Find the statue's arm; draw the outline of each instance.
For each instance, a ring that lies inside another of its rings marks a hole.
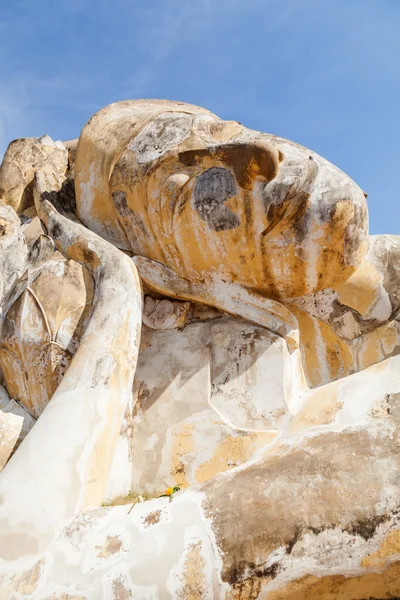
[[[65,256],[77,261],[90,271],[95,283],[95,293],[91,316],[79,347],[62,382],[34,428],[7,465],[0,477],[0,494],[3,499],[0,529],[5,532],[11,528],[19,532],[17,548],[13,549],[5,543],[6,553],[17,552],[18,556],[28,554],[33,544],[38,549],[45,546],[63,520],[90,506],[95,506],[102,503],[116,443],[126,407],[131,395],[140,339],[142,303],[141,285],[135,265],[126,255],[80,225],[60,215],[51,204],[52,188],[51,175],[41,172],[36,175],[34,192],[37,211],[58,248]]]

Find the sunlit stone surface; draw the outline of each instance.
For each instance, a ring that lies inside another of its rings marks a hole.
[[[400,236],[369,236],[366,196],[350,178],[318,155],[290,141],[223,121],[205,109],[177,102],[142,100],[116,103],[101,110],[85,126],[78,141],[54,142],[47,136],[11,142],[0,171],[0,599],[108,599],[353,600],[398,598],[400,594],[400,322]]]

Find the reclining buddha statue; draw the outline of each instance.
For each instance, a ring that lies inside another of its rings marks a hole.
[[[313,152],[293,142],[218,118],[207,110],[184,103],[158,100],[136,100],[113,103],[89,119],[78,140],[61,143],[47,136],[11,141],[0,170],[0,598],[76,599],[266,599],[270,600],[395,598],[400,596],[399,468],[400,464],[400,236],[369,236],[366,194],[343,172]]]

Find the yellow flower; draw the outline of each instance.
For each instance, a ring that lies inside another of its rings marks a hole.
[[[172,487],[169,487],[166,491],[165,493],[158,497],[169,497],[171,501],[172,500],[173,494],[176,492],[180,491],[180,486],[176,486]]]

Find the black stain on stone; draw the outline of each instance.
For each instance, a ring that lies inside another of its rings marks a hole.
[[[279,571],[279,563],[276,562],[268,566],[264,564],[258,565],[244,561],[237,561],[232,566],[228,575],[227,581],[232,585],[242,584],[246,581],[256,578],[262,578],[266,577],[275,578]],[[249,576],[242,577],[245,572]]]
[[[74,179],[72,178],[67,178],[63,183],[61,189],[58,193],[58,199],[59,211],[63,214],[69,214],[76,215],[76,201]]]
[[[277,561],[268,567],[259,567],[255,569],[255,576],[258,577],[269,577],[273,578],[278,574],[279,568],[279,564]]]
[[[207,222],[209,228],[216,231],[229,230],[237,228],[240,223],[239,217],[228,207],[224,204],[226,200],[236,195],[238,192],[237,184],[233,175],[229,170],[218,167],[212,167],[200,175],[196,182],[193,194],[193,204],[201,219]]]
[[[130,210],[127,203],[127,200],[125,192],[117,190],[112,193],[112,197],[114,204],[118,211],[120,215],[125,217],[130,215]]]
[[[72,178],[67,178],[62,184],[61,188],[58,192],[54,190],[49,192],[48,191],[41,193],[41,199],[49,201],[56,209],[61,214],[65,216],[71,215],[75,217],[76,211],[76,203],[74,179]]]
[[[8,319],[10,318],[7,317],[3,318],[1,330],[0,346],[1,348],[2,343],[9,338],[13,338],[16,334],[16,328],[15,321],[12,319]]]
[[[291,539],[287,544],[286,549],[287,554],[290,555],[293,549],[296,544],[300,539],[302,537],[302,533],[300,529],[297,529],[297,530],[294,535]]]
[[[50,202],[53,206],[57,207],[57,198],[58,200],[57,192],[53,190],[54,191],[46,191],[42,192],[40,197],[42,201],[46,201]]]
[[[127,201],[127,197],[125,192],[117,190],[112,193],[112,198],[116,209],[122,220],[121,226],[122,225],[128,238],[134,240],[137,236],[139,230],[145,237],[149,236],[149,232],[146,227],[142,219],[138,213],[130,209]]]
[[[342,531],[353,535],[362,537],[366,542],[373,537],[378,527],[390,519],[392,515],[377,515],[363,520],[355,521],[342,529]],[[294,547],[307,533],[311,533],[317,536],[324,531],[334,529],[337,525],[332,525],[324,527],[314,527],[309,525],[302,528],[299,527],[295,532],[294,536],[286,543],[286,552],[289,556],[292,552]]]
[[[379,515],[360,521],[356,521],[343,530],[353,535],[357,535],[363,538],[367,541],[373,537],[378,526],[387,521],[389,517],[384,515]]]
[[[51,228],[51,236],[56,239],[58,239],[62,237],[62,229],[61,225],[57,222],[53,222]]]

